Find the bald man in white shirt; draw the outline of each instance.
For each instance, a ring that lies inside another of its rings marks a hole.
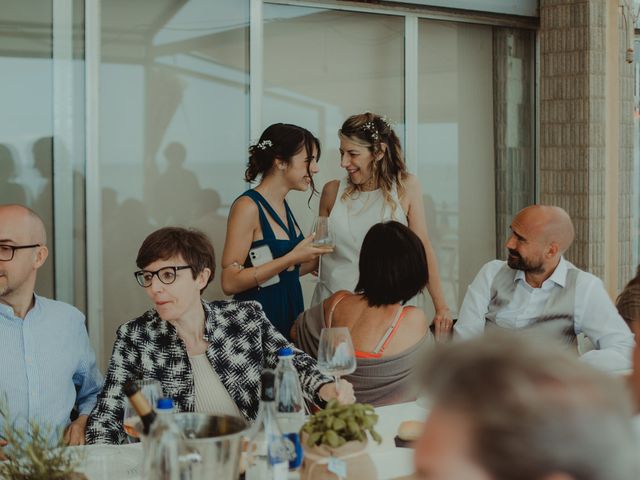
[[[511,225],[511,235],[506,244],[509,253],[507,262],[495,260],[484,265],[467,290],[455,329],[455,336],[463,339],[482,334],[486,326],[531,331],[534,326],[554,333],[558,340],[573,347],[577,346],[577,334],[584,333],[596,348],[581,356],[584,361],[602,370],[621,373],[631,369],[631,353],[634,346],[633,334],[615,308],[600,279],[589,273],[580,270],[562,257],[574,240],[574,228],[569,215],[560,207],[535,205],[521,210],[514,218]]]

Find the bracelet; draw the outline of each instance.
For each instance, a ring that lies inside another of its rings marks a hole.
[[[228,268],[234,267],[239,269],[241,270],[245,268],[245,267],[238,262],[236,261],[234,261],[234,262],[226,266],[222,266],[223,271],[224,270]]]

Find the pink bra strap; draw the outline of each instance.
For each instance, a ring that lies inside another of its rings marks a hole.
[[[407,306],[401,306],[396,315],[392,323],[387,330],[374,349],[373,353],[377,354],[378,353],[382,354],[390,341],[395,334],[399,326],[401,320],[406,314],[408,309],[413,307]]]
[[[338,297],[333,304],[330,311],[328,321],[325,321],[326,327],[331,327],[332,323],[332,320],[335,309],[338,303],[350,294],[346,292],[345,292],[338,296]]]

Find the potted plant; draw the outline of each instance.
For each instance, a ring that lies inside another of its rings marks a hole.
[[[371,405],[365,404],[340,405],[333,399],[327,406],[310,417],[301,429],[301,435],[304,451],[304,457],[301,472],[301,480],[350,479],[360,478],[375,479],[377,475],[375,467],[367,452],[368,435],[379,444],[383,440],[374,428],[378,420],[378,416]]]
[[[0,400],[0,423],[2,427],[2,434],[9,445],[3,449],[4,461],[0,461],[0,479],[23,480],[86,480],[86,476],[75,471],[82,461],[82,454],[75,449],[68,449],[61,435],[57,438],[50,428],[40,425],[36,422],[24,422],[24,427],[11,422],[6,402]]]

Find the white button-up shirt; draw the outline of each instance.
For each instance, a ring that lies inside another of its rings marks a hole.
[[[633,335],[613,304],[600,279],[587,272],[579,271],[576,281],[574,310],[574,329],[576,334],[583,333],[591,340],[596,349],[582,355],[582,360],[602,370],[621,373],[631,370],[631,356],[634,345]],[[511,301],[503,308],[497,312],[496,323],[501,327],[519,329],[533,324],[543,312],[547,301],[554,289],[564,288],[570,263],[562,258],[550,277],[538,289],[527,284],[524,271],[517,271],[515,276],[516,288]],[[466,339],[483,333],[486,321],[485,316],[489,309],[492,283],[496,275],[506,262],[495,260],[484,265],[468,288],[454,329],[457,338]]]

